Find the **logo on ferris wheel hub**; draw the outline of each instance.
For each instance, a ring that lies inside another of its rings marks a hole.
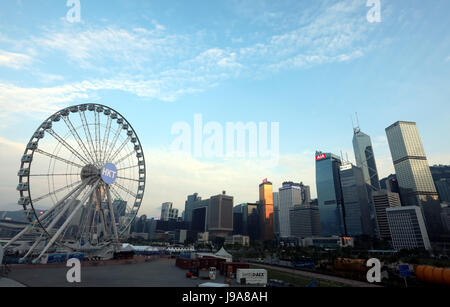
[[[101,172],[101,177],[103,181],[107,184],[113,184],[117,177],[117,169],[114,164],[110,163],[108,163],[104,165]]]

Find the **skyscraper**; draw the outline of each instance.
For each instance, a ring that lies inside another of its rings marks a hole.
[[[210,198],[210,204],[208,208],[208,217],[209,221],[208,226],[208,232],[210,233],[210,237],[225,237],[233,231],[233,197],[226,195],[225,191],[221,194],[217,195]]]
[[[386,209],[386,211],[394,249],[398,250],[405,249],[413,249],[422,248],[427,250],[431,250],[431,247],[421,208],[417,206],[407,206],[405,207],[395,207]]]
[[[375,226],[370,214],[371,211],[369,207],[370,205],[367,192],[367,186],[362,169],[349,163],[340,167],[340,177],[345,213],[345,223],[348,236],[357,236],[364,235],[375,236]]]
[[[400,207],[401,205],[399,194],[386,190],[382,190],[373,192],[373,199],[375,208],[375,212],[378,234],[377,232],[378,237],[382,240],[391,241],[391,235],[388,222],[387,217],[386,209],[396,207]]]
[[[160,221],[161,220],[163,221],[167,221],[171,219],[177,219],[178,217],[178,209],[174,208],[172,208],[173,204],[174,203],[168,202],[166,202],[162,204]]]
[[[260,198],[259,202],[260,228],[260,236],[263,241],[274,240],[273,215],[273,188],[272,183],[265,179],[259,186],[259,194]]]
[[[340,171],[341,161],[339,157],[333,154],[329,153],[316,152],[316,183],[322,234],[325,236],[336,236],[346,235],[346,230],[344,216],[344,209],[341,186],[340,175]]]
[[[246,203],[242,205],[243,225],[244,235],[249,236],[251,241],[260,239],[260,221],[258,207],[260,206],[256,203]]]
[[[386,128],[386,132],[395,169],[399,186],[402,201],[411,206],[419,206],[422,208],[428,232],[431,238],[437,238],[441,235],[443,231],[440,214],[441,208],[438,195],[435,187],[426,156],[416,124],[412,122],[399,121]]]
[[[321,235],[321,231],[319,210],[317,204],[312,203],[306,204],[295,206],[290,210],[290,225],[291,229],[290,234],[291,237],[302,238],[316,237]]]
[[[295,205],[302,205],[301,193],[301,189],[299,183],[288,182],[284,182],[282,187],[279,190],[279,205],[278,203],[279,211],[279,219],[280,237],[285,238],[290,237],[290,209],[294,208]]]
[[[274,192],[273,194],[274,208],[274,235],[278,238],[280,235],[280,227],[279,208],[279,194],[278,192]]]
[[[362,170],[364,177],[365,182],[374,190],[379,190],[380,186],[377,168],[370,136],[362,132],[359,127],[354,129],[353,144],[354,151],[356,160],[356,165]]]

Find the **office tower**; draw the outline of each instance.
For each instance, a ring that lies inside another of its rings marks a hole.
[[[419,206],[407,206],[405,207],[395,207],[386,209],[387,217],[393,245],[395,250],[410,249],[422,249],[431,250],[431,246],[428,235],[422,211]]]
[[[198,207],[193,209],[192,212],[192,220],[190,224],[190,230],[196,231],[199,232],[206,232],[207,228],[207,206],[202,206],[204,207]]]
[[[242,203],[243,223],[244,235],[249,236],[251,241],[260,239],[260,221],[258,208],[260,204],[254,203],[247,203],[243,204]]]
[[[190,223],[191,221],[192,223],[192,213],[194,206],[200,202],[201,202],[202,198],[198,196],[198,193],[195,193],[191,195],[188,195],[187,199],[185,202],[185,221]]]
[[[310,188],[302,183],[284,182],[282,186],[279,190],[278,196],[279,200],[278,206],[279,226],[279,237],[286,238],[291,236],[290,232],[291,228],[290,223],[290,211],[294,206],[307,204],[311,201],[310,192]]]
[[[295,206],[289,210],[290,216],[290,237],[303,238],[316,237],[321,236],[321,231],[319,209],[317,203],[311,202],[308,204],[306,204]]]
[[[358,236],[362,235],[375,236],[375,229],[374,221],[372,221],[370,213],[370,205],[367,192],[367,186],[362,169],[349,163],[340,167],[340,176],[343,199],[345,211],[345,223],[348,236]]]
[[[392,174],[387,177],[380,180],[380,186],[382,190],[386,190],[395,193],[399,193],[400,191],[399,186],[396,175],[394,174]]]
[[[344,207],[340,179],[340,171],[341,161],[339,157],[333,154],[329,153],[316,152],[316,183],[320,217],[322,234],[325,236],[340,236],[346,234],[346,230],[344,216]]]
[[[450,202],[450,179],[443,178],[434,182],[441,201],[444,202]]]
[[[442,204],[442,208],[441,215],[443,227],[445,232],[450,232],[450,204],[446,203],[444,204]]]
[[[233,196],[227,196],[225,190],[222,194],[210,197],[210,203],[208,209],[209,221],[208,226],[208,230],[210,237],[226,237],[229,233],[233,231]]]
[[[236,206],[233,209],[233,235],[242,235],[244,234],[243,221],[243,205],[241,204]]]
[[[377,235],[381,240],[392,241],[388,223],[386,209],[390,208],[399,207],[401,206],[400,198],[398,193],[396,193],[386,190],[381,190],[379,191],[374,191],[373,196],[373,200],[375,208],[375,214],[377,226],[377,231],[378,229]]]
[[[280,227],[279,208],[279,194],[278,192],[274,192],[273,194],[274,210],[274,234],[277,239],[280,235]]]
[[[301,190],[301,204],[304,205],[309,204],[311,201],[311,197],[310,186],[304,185],[302,181],[299,185]]]
[[[288,182],[284,182],[281,188],[279,188],[279,215],[280,237],[285,238],[290,237],[290,225],[289,221],[290,215],[290,210],[296,205],[301,205],[301,189],[299,183]]]
[[[260,229],[261,240],[266,241],[274,239],[273,216],[273,190],[272,183],[265,179],[262,184],[259,185],[259,198],[260,196],[259,205]]]
[[[365,182],[370,186],[372,190],[380,190],[380,186],[377,168],[370,136],[362,132],[359,127],[354,129],[353,145],[356,161],[357,166],[362,169],[363,174]]]
[[[160,221],[161,220],[163,221],[167,221],[171,219],[177,219],[178,217],[178,209],[172,208],[173,204],[174,203],[169,202],[166,202],[162,204]]]
[[[429,235],[433,239],[439,238],[442,233],[442,226],[440,214],[441,209],[439,200],[421,140],[416,123],[399,121],[386,128],[386,132],[395,169],[399,185],[401,198],[404,205],[415,206],[420,206],[423,211],[426,224]]]

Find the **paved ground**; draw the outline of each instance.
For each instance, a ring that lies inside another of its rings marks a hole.
[[[257,263],[256,266],[269,269],[277,270],[282,272],[286,272],[292,274],[308,277],[310,278],[326,280],[336,282],[353,287],[380,287],[373,284],[352,280],[339,277],[331,276],[317,273],[301,271],[291,269],[268,265]]]
[[[0,288],[11,287],[25,287],[25,286],[21,284],[14,280],[12,280],[8,278],[0,277]]]
[[[198,279],[194,280],[185,277],[187,271],[176,267],[174,259],[163,259],[155,261],[133,264],[126,264],[103,266],[89,266],[81,268],[81,283],[76,284],[68,283],[66,279],[66,275],[69,268],[61,267],[13,268],[7,277],[30,287],[86,287],[114,287],[118,286],[123,287],[195,287],[200,284],[208,281]],[[219,274],[216,282],[223,283],[225,278]]]

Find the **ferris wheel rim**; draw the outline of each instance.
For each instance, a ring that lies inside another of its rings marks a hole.
[[[138,190],[136,196],[129,194],[134,197],[133,202],[130,207],[132,211],[127,216],[126,223],[120,231],[119,236],[123,235],[135,220],[141,206],[145,191],[147,172],[143,147],[138,135],[130,122],[118,111],[108,106],[97,103],[85,103],[81,104],[73,105],[61,109],[53,113],[45,120],[44,120],[34,132],[28,143],[31,144],[36,139],[35,135],[48,130],[44,125],[48,123],[53,123],[55,116],[66,117],[73,113],[71,109],[76,107],[78,112],[86,112],[79,109],[82,106],[88,107],[93,106],[95,110],[89,110],[100,116],[100,112],[97,111],[99,107],[103,110],[101,113],[106,116],[111,117],[111,115],[106,115],[103,111],[109,110],[110,114],[114,113],[117,115],[117,119],[121,119],[124,121],[119,126],[127,125],[127,130],[132,132],[133,138],[136,138],[136,142],[140,148],[139,152],[138,162],[143,162],[143,165],[138,164],[139,170],[143,170],[143,173],[139,173],[139,179],[143,179],[138,186]],[[27,194],[29,202],[22,205],[25,212],[30,212],[31,210],[32,215],[28,214],[27,218],[31,224],[32,223],[33,217],[42,230],[44,230],[45,234],[49,237],[51,236],[43,225],[34,205],[31,188],[30,179],[33,159],[36,149],[31,149],[31,154],[27,144],[23,156],[29,155],[31,160],[28,162],[22,160],[20,164],[20,170],[24,169],[24,166],[28,164],[28,175],[19,175],[19,184],[23,184],[25,177],[28,184],[26,191],[19,191],[20,197],[23,198],[25,193]],[[67,186],[64,188],[71,188],[76,184],[72,182],[72,186]],[[111,151],[113,151],[115,145],[111,147]],[[140,198],[135,197],[140,194]],[[36,143],[39,143],[39,137]],[[74,164],[70,164],[72,168]],[[143,189],[139,189],[142,185]],[[139,206],[135,205],[139,202]],[[100,143],[103,140],[99,139]],[[115,220],[117,225],[118,220]],[[78,188],[82,185],[80,184]]]

